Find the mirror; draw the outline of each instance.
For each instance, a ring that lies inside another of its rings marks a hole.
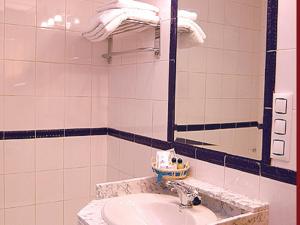
[[[174,140],[178,142],[258,160],[262,159],[262,134],[264,91],[266,39],[267,0],[178,0],[178,22],[177,61],[175,111],[175,127]]]

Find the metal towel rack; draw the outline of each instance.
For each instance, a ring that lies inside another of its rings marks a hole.
[[[103,58],[107,59],[107,63],[111,63],[112,59],[113,56],[117,56],[120,55],[137,53],[142,52],[154,52],[154,55],[158,57],[160,56],[160,24],[156,24],[148,23],[143,22],[134,20],[126,20],[125,22],[120,25],[120,27],[111,34],[108,39],[108,49],[107,53],[102,55]],[[144,27],[146,26],[147,27],[151,27],[155,28],[155,34],[154,47],[147,47],[134,49],[130,50],[114,52],[112,51],[113,47],[113,36],[124,33],[132,31],[135,31]]]

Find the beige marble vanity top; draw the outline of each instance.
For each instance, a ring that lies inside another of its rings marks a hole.
[[[219,187],[206,183],[200,181],[193,178],[187,178],[183,182],[196,188],[201,195],[202,199],[202,204],[212,210],[218,217],[219,220],[209,225],[268,225],[268,204],[256,200],[250,199],[242,195],[236,194]],[[105,183],[96,185],[97,193],[96,200],[92,201],[78,213],[78,217],[80,225],[107,225],[101,216],[101,210],[106,202],[111,198],[130,194],[145,193],[174,194],[167,190],[157,183],[155,177],[144,177],[146,178],[141,178]]]

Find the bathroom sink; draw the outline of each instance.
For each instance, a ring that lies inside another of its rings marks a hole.
[[[207,225],[217,220],[216,215],[209,209],[201,205],[186,209],[179,209],[179,198],[173,196],[145,193],[134,194],[113,198],[106,203],[102,209],[102,217],[108,225]]]

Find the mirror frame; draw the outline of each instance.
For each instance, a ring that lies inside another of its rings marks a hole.
[[[278,2],[278,0],[267,0],[267,23],[265,70],[264,99],[263,122],[262,155],[261,160],[256,160],[240,156],[232,155],[225,152],[221,152],[191,145],[179,143],[174,141],[175,123],[175,104],[176,82],[176,68],[177,46],[177,20],[178,0],[171,0],[171,16],[170,39],[169,66],[169,85],[168,108],[168,130],[167,134],[168,142],[173,144],[177,154],[205,161],[219,165],[223,165],[246,172],[267,177],[292,184],[296,183],[296,172],[288,170],[270,166],[271,162],[270,154],[271,142],[273,96],[275,86],[276,66],[277,34]]]

